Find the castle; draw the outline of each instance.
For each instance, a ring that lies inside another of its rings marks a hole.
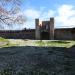
[[[54,40],[54,18],[50,18],[50,21],[42,21],[40,25],[39,20],[40,19],[36,19],[35,22],[36,27],[35,31],[36,39],[49,39],[47,40],[51,39],[49,40]]]
[[[43,40],[75,40],[75,28],[65,28],[55,29],[54,26],[54,19],[52,16],[52,19],[51,17],[49,21],[42,21],[41,24],[39,19],[35,19],[35,29],[30,29],[16,30],[0,30],[0,37],[11,39],[30,39]]]

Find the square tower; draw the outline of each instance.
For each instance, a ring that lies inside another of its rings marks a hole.
[[[36,27],[35,32],[35,39],[40,40],[40,30],[39,19],[35,19],[35,23]]]
[[[54,40],[54,18],[50,18],[50,40]]]

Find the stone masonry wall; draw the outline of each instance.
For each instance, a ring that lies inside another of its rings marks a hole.
[[[55,29],[55,31],[54,36],[55,40],[75,40],[75,29],[73,28],[63,28],[59,29]]]
[[[12,31],[13,30],[9,31],[1,31],[0,29],[0,37],[12,39],[35,39],[35,30],[33,29],[29,30],[21,30],[23,31],[18,30]]]
[[[4,31],[0,30],[0,37],[11,39],[35,39],[35,29],[31,29],[29,30],[21,30],[23,31],[18,30],[12,31],[13,30],[9,31]],[[55,29],[54,32],[54,40],[75,40],[75,29],[73,28],[62,28],[60,29]]]

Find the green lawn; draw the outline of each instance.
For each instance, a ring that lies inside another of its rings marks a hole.
[[[9,39],[5,39],[0,37],[0,48],[4,47],[8,47],[15,46],[18,44],[13,44],[9,42]]]
[[[0,42],[7,42],[8,40],[0,37]]]
[[[43,46],[54,47],[64,47],[68,48],[74,45],[75,45],[75,41],[70,41],[64,40],[66,41],[62,40],[64,41],[38,41],[35,43],[39,46]]]
[[[0,38],[0,47],[5,47],[18,46],[33,46],[46,47],[46,46],[49,47],[64,47],[68,48],[74,45],[75,45],[75,41],[71,40],[70,41],[68,40],[62,40],[56,41],[52,41],[48,40],[50,41],[46,40],[48,41],[44,40],[35,40],[37,41],[33,40],[26,40],[18,39],[20,40],[16,39],[11,39],[13,40],[8,39]],[[4,45],[4,43],[5,43],[5,44]]]

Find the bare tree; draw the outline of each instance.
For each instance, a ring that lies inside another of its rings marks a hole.
[[[5,24],[10,26],[14,24],[23,24],[26,21],[26,18],[23,16],[19,14],[18,14],[20,10],[20,4],[21,4],[21,0],[0,0],[0,24]],[[5,9],[5,8],[7,4],[12,4],[11,8],[10,8],[10,10]],[[0,25],[1,27],[2,25]],[[18,14],[18,15],[17,14]]]

